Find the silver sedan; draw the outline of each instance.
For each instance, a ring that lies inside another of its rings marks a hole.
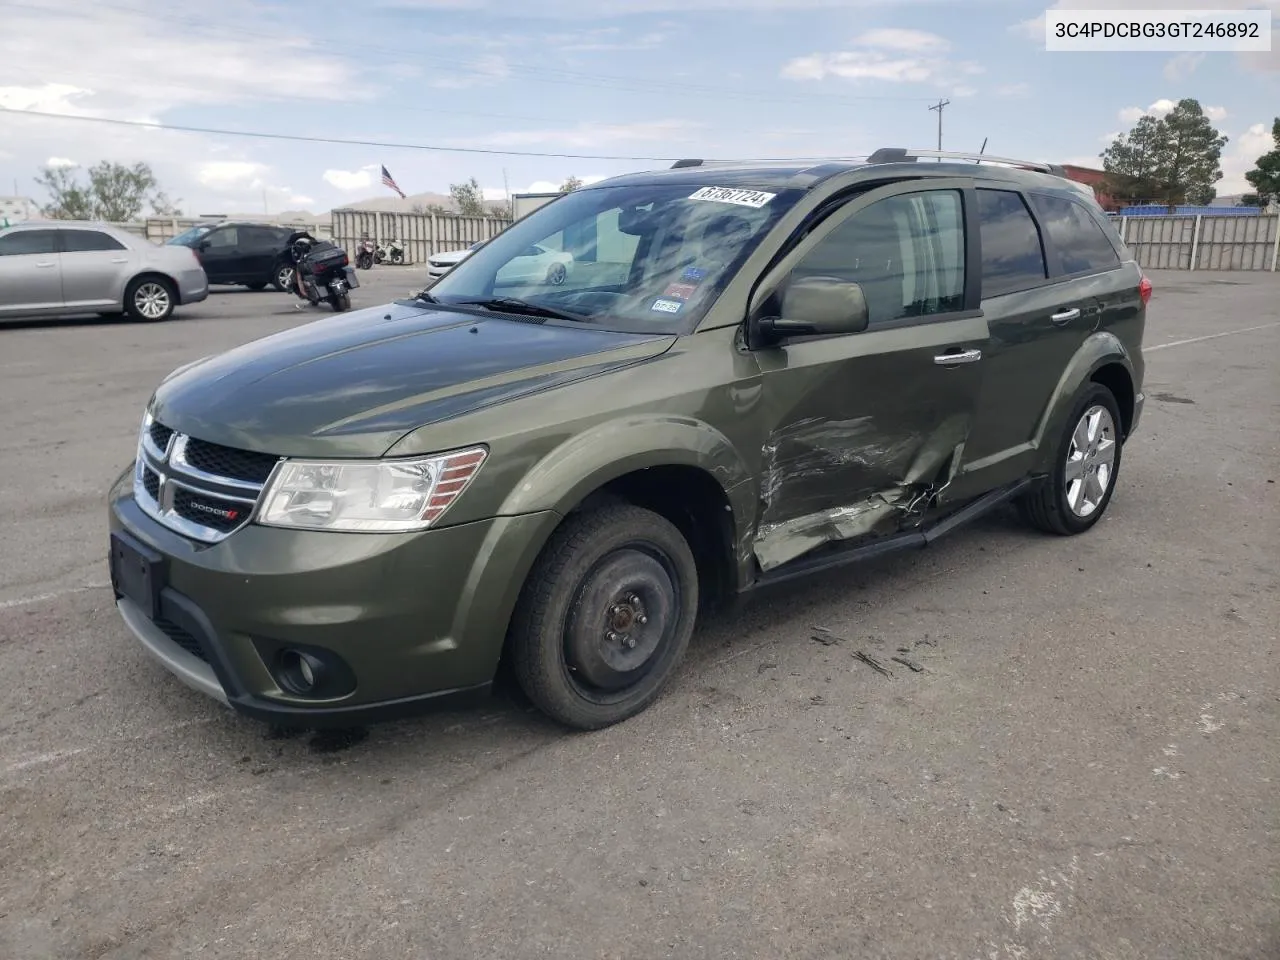
[[[0,320],[81,313],[118,314],[122,312],[139,321],[152,322],[167,320],[177,306],[205,300],[210,292],[206,273],[190,247],[160,245],[108,224],[73,221],[29,221],[0,230]]]

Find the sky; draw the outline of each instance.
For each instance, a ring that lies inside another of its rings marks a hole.
[[[1010,0],[361,0],[274,0],[120,0],[104,5],[75,0],[0,0],[0,107],[59,115],[53,118],[0,113],[0,190],[44,199],[33,180],[45,165],[86,167],[101,160],[150,163],[165,191],[188,215],[322,210],[391,192],[379,182],[383,164],[406,193],[447,192],[449,184],[475,177],[490,195],[552,189],[570,175],[590,181],[694,156],[709,159],[862,156],[882,146],[936,147],[939,98],[951,101],[942,112],[944,148],[997,155],[1100,167],[1099,151],[1145,112],[1161,113],[1182,97],[1196,97],[1227,137],[1219,195],[1246,191],[1243,175],[1272,144],[1269,130],[1280,109],[1280,0],[1123,0],[1057,0],[1055,8],[1271,8],[1276,32],[1271,53],[1052,53],[1044,51],[1043,4]],[[94,118],[378,143],[382,146],[317,143],[114,125],[73,118]]]

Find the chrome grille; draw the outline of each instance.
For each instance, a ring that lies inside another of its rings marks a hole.
[[[219,542],[242,527],[251,519],[266,483],[280,458],[203,441],[175,431],[153,419],[148,412],[143,422],[134,474],[134,497],[141,508],[154,519],[184,536],[207,543]]]

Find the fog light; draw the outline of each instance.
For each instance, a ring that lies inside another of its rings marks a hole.
[[[313,692],[323,675],[324,665],[319,659],[307,653],[291,649],[281,651],[279,677],[282,685],[292,693],[305,695]]]

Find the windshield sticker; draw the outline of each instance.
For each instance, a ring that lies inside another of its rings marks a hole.
[[[682,309],[683,303],[677,301],[664,299],[658,299],[652,304],[651,311],[673,314],[677,313]]]
[[[692,194],[688,199],[712,201],[756,208],[761,208],[770,202],[777,194],[753,190],[716,187],[704,187]]]
[[[671,298],[683,301],[690,299],[695,293],[697,288],[695,284],[689,283],[671,283],[664,291],[663,297]]]
[[[701,282],[707,276],[707,271],[701,268],[693,266],[688,266],[681,275],[681,281],[695,284]]]

